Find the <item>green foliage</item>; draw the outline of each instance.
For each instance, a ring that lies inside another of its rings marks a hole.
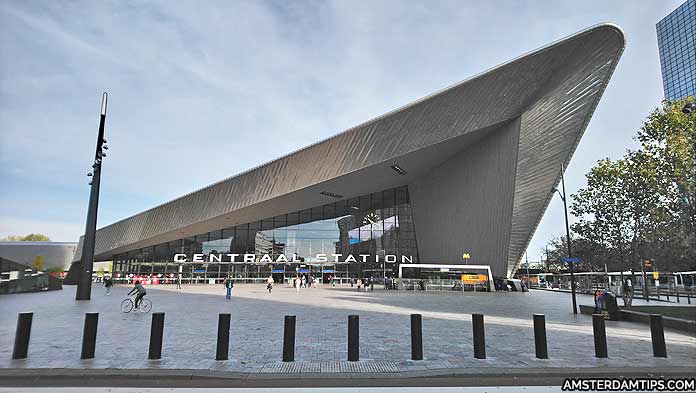
[[[652,111],[636,136],[636,140],[640,142],[640,149],[628,152],[619,160],[603,159],[586,176],[588,185],[572,196],[571,213],[579,219],[572,227],[574,256],[582,257],[593,270],[602,270],[604,262],[612,270],[638,268],[641,260],[653,259],[658,269],[665,271],[692,270],[696,267],[696,115],[687,115],[681,112],[686,100],[673,103],[665,102],[662,107]],[[555,252],[565,252],[555,238],[550,244]]]
[[[8,242],[27,241],[50,241],[49,237],[45,235],[37,233],[32,233],[25,236],[17,235],[10,235],[4,238],[1,238],[0,241]]]
[[[32,268],[37,271],[43,271],[45,265],[44,261],[44,257],[40,255],[39,255],[34,258],[34,259],[32,263]]]
[[[12,242],[23,241],[23,236],[14,235],[10,235],[6,237],[0,239],[0,241],[7,242]]]
[[[21,240],[24,241],[38,241],[36,242],[43,241],[50,241],[50,239],[45,235],[37,233],[32,233],[27,235]]]

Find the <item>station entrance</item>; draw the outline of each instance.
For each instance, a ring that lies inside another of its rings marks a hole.
[[[459,265],[437,264],[401,264],[399,267],[399,289],[408,290],[435,290],[474,291],[486,291],[491,292],[495,291],[495,287],[491,270],[489,265]]]

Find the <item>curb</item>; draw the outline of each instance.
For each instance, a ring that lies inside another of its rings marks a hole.
[[[410,371],[395,373],[298,373],[266,374],[208,370],[174,369],[67,369],[48,368],[28,369],[7,368],[0,370],[0,386],[63,387],[77,386],[166,387],[288,387],[302,379],[302,387],[391,386],[525,386],[558,385],[568,378],[692,378],[696,373],[696,367],[675,367],[665,368],[643,367],[620,368],[602,367],[572,368],[550,367],[551,368],[474,370],[470,369],[437,369],[422,371]]]

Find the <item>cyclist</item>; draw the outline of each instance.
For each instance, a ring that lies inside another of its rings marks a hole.
[[[140,283],[141,282],[136,280],[134,288],[127,294],[130,295],[136,293],[137,293],[135,300],[135,308],[137,309],[141,300],[143,299],[146,294],[146,290],[145,289]]]

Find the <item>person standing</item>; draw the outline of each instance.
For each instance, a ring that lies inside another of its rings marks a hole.
[[[181,289],[182,274],[180,272],[177,276],[177,289]]]
[[[233,282],[230,276],[225,280],[224,284],[226,289],[226,299],[229,300],[231,299],[233,286]]]
[[[300,294],[300,290],[302,283],[302,279],[298,276],[297,276],[294,282],[298,295]]]
[[[113,286],[113,282],[111,278],[112,277],[106,277],[104,280],[104,285],[106,289],[106,295],[109,296],[110,294],[111,289]]]
[[[269,275],[268,279],[267,277],[267,288],[269,295],[272,291],[272,288],[274,283],[274,279],[273,279],[272,275]]]
[[[306,276],[304,275],[302,275],[301,280],[301,287],[304,288],[306,287]]]
[[[370,291],[374,291],[374,281],[373,277],[370,277],[369,279]]]

